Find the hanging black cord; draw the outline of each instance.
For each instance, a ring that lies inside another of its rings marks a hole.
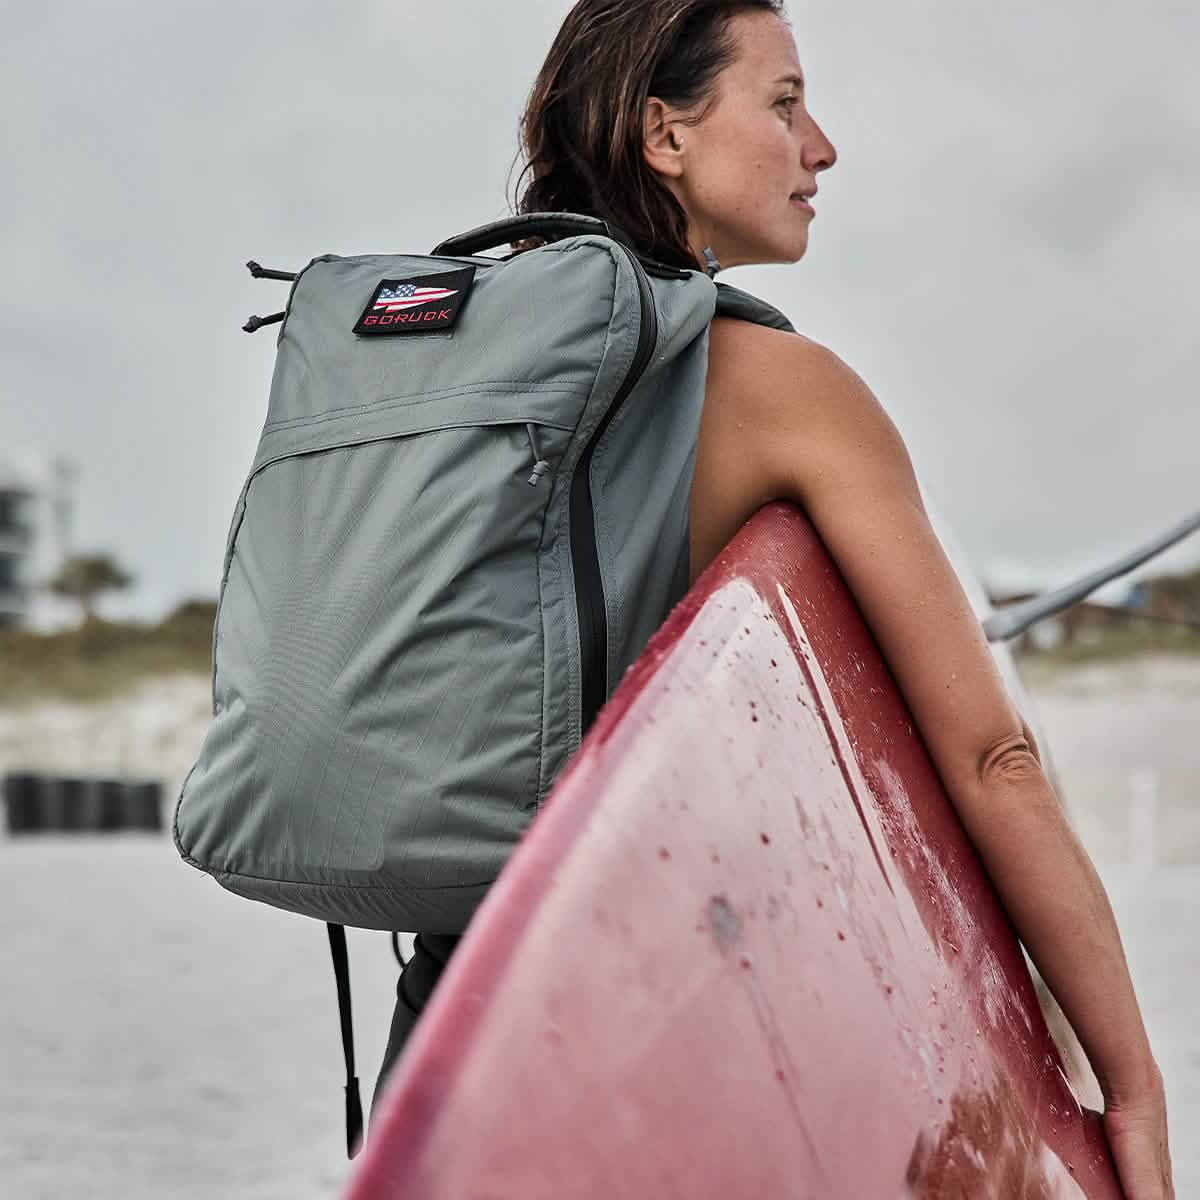
[[[345,1102],[347,1145],[348,1158],[353,1159],[361,1147],[363,1128],[363,1117],[358,1080],[355,1070],[349,969],[345,930],[341,925],[327,924],[327,928],[334,969],[346,1071]]]

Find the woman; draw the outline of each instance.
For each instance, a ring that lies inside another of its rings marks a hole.
[[[1105,1126],[1126,1193],[1133,1200],[1172,1197],[1164,1095],[1105,892],[1042,771],[1032,736],[1007,694],[973,611],[927,519],[902,439],[869,388],[838,356],[808,338],[720,317],[711,325],[707,387],[690,505],[692,582],[762,504],[782,497],[803,506],[854,594],[893,671],[959,815],[1027,949],[1070,1020],[1100,1081],[1106,1101]],[[806,109],[802,68],[779,0],[580,0],[566,19],[531,94],[522,129],[530,179],[518,208],[589,212],[612,219],[652,258],[694,270],[798,261],[807,249],[819,174],[835,164],[837,151]],[[388,1061],[398,1052],[456,940],[422,938],[402,985]]]

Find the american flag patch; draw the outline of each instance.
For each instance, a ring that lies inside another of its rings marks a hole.
[[[473,265],[406,278],[387,278],[379,280],[353,330],[356,335],[440,334],[450,336],[473,286],[476,270]]]
[[[373,305],[374,310],[392,312],[429,303],[444,301],[457,294],[457,290],[452,290],[444,288],[417,286],[411,283],[404,283],[391,287],[382,287]]]

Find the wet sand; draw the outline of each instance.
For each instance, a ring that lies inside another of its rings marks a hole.
[[[180,860],[167,835],[40,836],[14,840],[0,834],[0,941],[6,964],[0,1042],[0,1194],[25,1200],[60,1200],[65,1196],[187,1200],[220,1196],[265,1200],[337,1196],[347,1175],[342,1124],[343,1074],[336,994],[322,925],[234,897]],[[164,777],[173,797],[197,750],[208,719],[207,679],[164,680],[133,696],[94,709],[58,704],[0,716],[0,769],[88,770]],[[353,930],[349,932],[358,1057],[368,1103],[391,1012],[396,967],[387,935]]]

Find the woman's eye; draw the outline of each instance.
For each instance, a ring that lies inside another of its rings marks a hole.
[[[785,105],[790,116],[792,106],[799,102],[797,97],[787,97],[777,101],[777,105]]]

